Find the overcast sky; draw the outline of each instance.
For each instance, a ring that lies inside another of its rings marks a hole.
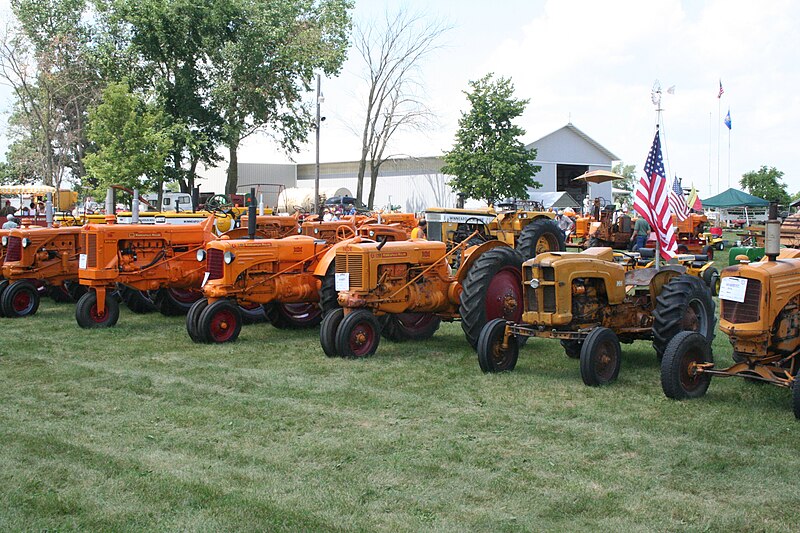
[[[413,156],[438,155],[452,146],[458,118],[466,106],[466,83],[491,72],[513,79],[518,97],[531,100],[520,124],[528,131],[523,141],[530,142],[571,122],[640,172],[653,138],[656,116],[650,93],[656,79],[665,90],[675,85],[675,95],[663,95],[665,149],[669,171],[684,179],[684,186],[696,185],[704,197],[717,191],[718,157],[721,190],[728,187],[728,129],[722,125],[718,152],[718,125],[730,108],[733,127],[730,133],[730,184],[735,187],[741,174],[767,164],[784,172],[790,194],[800,190],[800,160],[797,156],[795,128],[800,127],[800,66],[800,2],[772,0],[686,2],[676,1],[500,0],[491,3],[483,0],[409,0],[401,4],[410,10],[445,19],[454,27],[442,38],[442,46],[422,66],[421,75],[429,105],[438,115],[438,125],[426,134],[412,133],[396,137],[389,152]],[[351,130],[360,122],[362,105],[358,98],[364,89],[358,57],[352,52],[339,78],[322,80],[324,93],[321,161],[357,160],[359,153],[359,136]],[[239,162],[284,162],[289,159],[277,152],[267,138],[248,139],[240,153]],[[368,0],[356,0],[355,22],[381,15],[385,9],[396,10],[399,3]],[[293,160],[304,163],[314,161],[313,143]],[[725,91],[720,101],[717,97],[720,78]],[[9,97],[6,91],[0,100],[7,110]]]

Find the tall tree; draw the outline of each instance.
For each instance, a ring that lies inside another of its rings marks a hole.
[[[785,206],[791,202],[790,197],[786,190],[787,186],[782,180],[784,173],[776,168],[764,165],[758,170],[745,173],[742,177],[740,181],[741,186],[749,191],[750,194],[770,201],[774,200]]]
[[[637,183],[635,165],[627,165],[620,161],[612,167],[612,172],[621,176],[625,179],[614,180],[613,185],[622,190],[633,192]]]
[[[468,82],[471,90],[465,92],[471,106],[470,110],[462,113],[453,149],[445,154],[441,172],[455,177],[448,183],[454,190],[464,193],[468,198],[483,199],[490,205],[503,198],[528,198],[528,187],[538,188],[542,186],[532,178],[542,168],[531,164],[536,156],[535,150],[528,151],[519,138],[527,132],[512,122],[523,113],[528,101],[513,98],[514,87],[510,79],[500,77],[495,81],[491,73],[479,80]]]
[[[367,205],[373,207],[376,185],[381,166],[390,156],[386,151],[387,145],[396,133],[405,129],[422,129],[431,122],[433,115],[420,96],[422,92],[422,79],[418,72],[418,68],[424,58],[437,48],[440,38],[450,27],[441,21],[427,21],[421,14],[413,14],[401,8],[394,14],[385,13],[383,20],[358,26],[355,31],[354,46],[365,65],[368,88],[362,132],[362,144],[359,165],[356,197],[361,203],[364,192],[364,177],[369,166],[370,190]]]

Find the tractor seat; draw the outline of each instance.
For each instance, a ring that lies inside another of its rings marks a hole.
[[[697,255],[693,255],[694,261],[696,262],[700,262],[704,263],[708,262],[708,256],[704,254],[699,254]]]
[[[609,247],[589,247],[580,254],[586,256],[591,256],[601,260],[608,261],[613,261],[614,259],[613,249]]]

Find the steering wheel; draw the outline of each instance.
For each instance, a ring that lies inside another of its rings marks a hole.
[[[487,235],[489,234],[489,230],[488,226],[485,221],[476,217],[470,217],[463,223],[468,226],[471,225],[481,226],[482,230],[478,231],[477,237],[485,241],[487,240]]]
[[[339,225],[336,230],[336,237],[337,241],[340,241],[352,238],[356,236],[355,231],[352,226],[344,225]]]
[[[214,211],[220,209],[224,207],[230,207],[231,204],[226,196],[222,194],[216,194],[208,199],[205,204],[205,208],[210,211]]]

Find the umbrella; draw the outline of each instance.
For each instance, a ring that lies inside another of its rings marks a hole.
[[[21,195],[36,194],[55,193],[56,189],[54,187],[43,185],[10,185],[6,186],[0,186],[0,194],[7,195]]]
[[[615,180],[624,179],[624,177],[609,171],[603,170],[595,170],[593,171],[589,171],[573,179],[573,181],[581,180],[586,182],[597,183],[597,184]]]

